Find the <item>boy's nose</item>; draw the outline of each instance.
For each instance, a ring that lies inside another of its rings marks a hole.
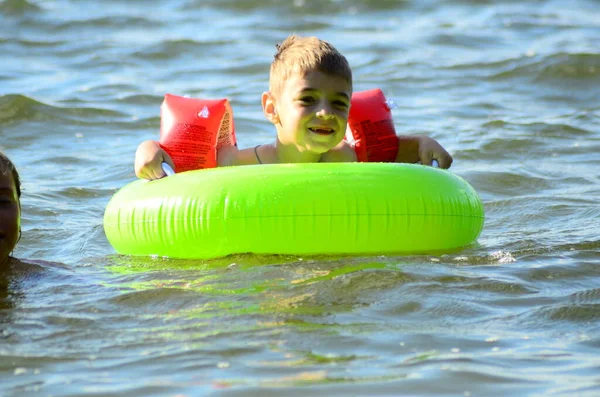
[[[333,115],[329,106],[325,104],[321,106],[321,110],[320,110],[316,113],[317,117],[321,118],[322,119],[329,119],[333,117]]]

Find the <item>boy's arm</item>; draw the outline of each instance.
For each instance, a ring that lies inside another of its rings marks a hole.
[[[160,146],[156,141],[148,140],[141,143],[136,150],[134,166],[136,176],[140,178],[151,180],[158,179],[166,176],[162,168],[162,163],[165,162],[171,166],[175,170],[174,164],[171,158]]]
[[[401,163],[415,163],[420,162],[425,165],[432,165],[432,160],[437,160],[440,168],[448,169],[454,160],[447,151],[434,139],[424,135],[398,135],[399,148],[396,158],[396,162]]]

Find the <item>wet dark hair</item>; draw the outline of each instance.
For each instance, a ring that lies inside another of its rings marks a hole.
[[[16,191],[19,198],[21,197],[21,189],[20,178],[18,172],[16,168],[12,162],[4,153],[0,152],[0,169],[2,169],[2,172],[10,171],[12,173],[13,179],[15,183]]]

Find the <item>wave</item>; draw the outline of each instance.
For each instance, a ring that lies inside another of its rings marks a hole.
[[[0,44],[8,43],[12,45],[16,45],[29,49],[36,48],[34,49],[52,48],[59,47],[66,44],[70,44],[68,40],[37,39],[15,38],[0,38]]]
[[[174,57],[178,58],[185,54],[202,54],[203,57],[209,59],[214,50],[215,58],[222,52],[224,47],[233,43],[233,41],[223,40],[212,40],[202,41],[191,39],[180,39],[176,40],[164,40],[159,43],[151,45],[136,51],[131,54],[132,56],[143,59],[150,59],[154,60],[161,59],[170,59]]]
[[[113,29],[123,26],[139,28],[149,28],[156,29],[162,25],[161,20],[159,19],[152,19],[144,17],[135,16],[113,15],[108,15],[102,17],[92,18],[88,18],[85,16],[81,19],[74,19],[72,18],[65,21],[53,22],[45,22],[46,27],[51,28],[56,31],[61,32],[70,32],[74,30],[80,31],[83,29],[104,28]],[[38,23],[38,21],[30,21],[30,23]]]
[[[570,85],[575,81],[590,85],[593,82],[600,82],[600,53],[568,53],[560,52],[544,56],[533,53],[526,53],[516,57],[512,57],[484,62],[477,61],[465,63],[456,63],[448,65],[437,65],[438,70],[460,71],[463,75],[465,71],[469,71],[474,76],[493,82],[507,81],[520,78],[528,78],[537,83],[559,84],[563,82]]]
[[[22,0],[6,0],[1,2],[0,3],[0,14],[13,15],[22,15],[26,13],[37,12],[41,11],[42,9],[32,1]]]
[[[489,129],[499,129],[515,131],[523,133],[524,137],[530,138],[534,136],[542,136],[546,138],[566,138],[589,137],[593,136],[594,132],[585,129],[579,128],[566,124],[559,123],[555,124],[550,123],[538,122],[525,123],[509,122],[502,120],[494,120],[486,122],[482,126],[482,128]]]
[[[92,124],[100,121],[104,123],[108,119],[122,118],[126,116],[124,113],[106,109],[88,107],[70,108],[50,105],[20,94],[9,94],[0,96],[0,126],[5,126],[26,121],[37,121],[41,122],[66,120],[80,124]]]
[[[518,65],[511,65],[506,69],[493,74],[488,78],[493,81],[498,80],[512,79],[518,77],[528,77],[532,78],[537,82],[559,82],[562,80],[580,80],[588,84],[593,80],[600,80],[600,54],[588,53],[555,53],[541,58],[525,56],[519,59]]]
[[[339,13],[358,12],[359,10],[372,11],[382,10],[387,11],[391,10],[395,11],[400,10],[409,9],[414,6],[410,2],[394,1],[368,0],[328,0],[317,2],[306,0],[296,0],[289,2],[283,2],[279,0],[202,0],[190,0],[179,7],[183,10],[193,10],[204,9],[209,6],[234,10],[245,11],[259,9],[268,9],[270,13],[284,12],[288,13],[291,10],[310,12],[315,12],[321,15],[335,13]]]

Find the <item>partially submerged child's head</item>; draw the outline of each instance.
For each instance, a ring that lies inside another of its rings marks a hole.
[[[12,162],[4,153],[0,152],[0,171],[4,176],[8,173],[12,174],[12,178],[14,182],[17,195],[18,198],[20,198],[21,194],[20,178],[18,172],[16,168]]]
[[[270,93],[276,97],[280,95],[284,84],[291,74],[296,73],[301,73],[303,74],[314,71],[318,71],[335,76],[341,77],[345,80],[352,86],[352,71],[346,59],[337,49],[327,42],[314,37],[303,37],[292,35],[277,46],[277,52],[271,65],[269,87]]]
[[[21,195],[19,175],[14,165],[7,156],[0,152],[0,265],[4,265],[8,261],[13,250],[20,237],[20,195]]]

